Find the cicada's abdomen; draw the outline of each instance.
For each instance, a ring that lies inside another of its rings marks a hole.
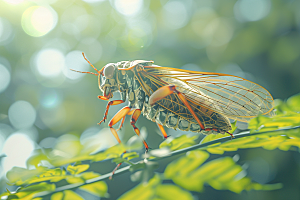
[[[154,121],[160,124],[169,128],[177,129],[184,131],[200,132],[204,134],[209,134],[213,133],[215,134],[219,133],[224,133],[227,131],[231,130],[231,126],[229,120],[225,117],[217,113],[213,112],[211,113],[210,118],[202,115],[196,112],[197,116],[206,128],[217,129],[219,132],[213,130],[207,131],[201,130],[200,125],[194,119],[183,117],[184,116],[188,116],[187,114],[183,115],[180,114],[165,108],[157,104],[150,106],[145,103],[143,113],[149,120]]]
[[[187,107],[183,103],[179,104],[172,100],[172,98],[162,100],[156,103],[151,107],[148,102],[149,96],[145,94],[145,100],[143,108],[143,114],[146,118],[150,120],[158,123],[169,128],[177,129],[184,131],[200,132],[204,134],[219,133],[224,133],[231,130],[231,126],[230,122],[228,118],[217,113],[209,110],[202,107],[191,104],[191,107],[193,107],[195,113],[203,124],[205,128],[217,129],[219,132],[214,131],[215,130],[207,131],[201,130],[200,126],[190,113]],[[153,92],[158,88],[150,83],[152,82],[145,79],[147,78],[142,78],[152,90]],[[139,87],[139,90],[142,90],[142,87]],[[138,82],[135,84],[139,84]]]

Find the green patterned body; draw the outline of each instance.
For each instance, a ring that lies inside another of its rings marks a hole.
[[[153,92],[157,90],[159,86],[145,76],[141,76],[140,70],[143,70],[143,66],[151,66],[153,62],[145,61],[123,61],[113,64],[117,68],[128,68],[135,65],[135,67],[130,70],[115,70],[114,79],[106,79],[106,81],[116,81],[109,84],[115,87],[114,90],[119,91],[121,95],[121,99],[124,101],[129,100],[129,107],[133,108],[140,109],[146,118],[152,121],[167,127],[184,131],[200,132],[204,134],[219,133],[224,133],[227,131],[231,130],[231,124],[227,117],[224,116],[200,106],[190,103],[190,105],[199,119],[203,124],[205,128],[216,129],[219,131],[210,130],[210,131],[201,130],[200,126],[196,121],[188,109],[183,103],[179,101],[175,94],[170,95],[166,98],[160,100],[150,107],[149,102],[149,98]]]

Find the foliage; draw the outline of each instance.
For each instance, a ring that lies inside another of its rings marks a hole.
[[[38,149],[35,153],[27,162],[28,168],[15,167],[6,174],[9,184],[18,187],[14,193],[8,190],[1,195],[1,199],[39,199],[45,196],[51,196],[51,199],[83,199],[74,189],[79,189],[100,197],[108,197],[108,188],[104,181],[112,174],[101,175],[88,169],[93,162],[99,162],[110,159],[117,164],[123,162],[130,166],[116,171],[115,176],[126,170],[132,171],[131,180],[140,181],[139,185],[124,194],[120,199],[163,199],[174,199],[175,197],[183,199],[193,199],[191,192],[203,192],[207,184],[216,190],[228,190],[238,194],[244,190],[273,190],[282,188],[281,183],[273,184],[260,184],[252,181],[251,177],[247,177],[244,169],[238,164],[236,158],[227,156],[214,159],[211,155],[221,155],[225,152],[242,149],[263,148],[267,150],[279,149],[283,151],[294,150],[300,151],[300,134],[299,119],[300,95],[296,95],[285,101],[277,101],[276,109],[278,114],[272,117],[259,116],[251,120],[249,124],[250,131],[236,134],[234,139],[225,135],[208,135],[197,145],[198,136],[188,137],[184,135],[174,139],[168,139],[162,142],[159,149],[155,149],[149,152],[146,157],[137,153],[139,149],[133,146],[123,145],[117,145],[100,152],[93,153],[96,149],[81,144],[77,140],[60,142],[52,149]],[[168,164],[163,174],[155,172],[158,166],[157,160],[165,158],[180,154],[180,157]],[[70,147],[80,150],[75,154],[69,155]],[[127,153],[123,153],[126,149]]]

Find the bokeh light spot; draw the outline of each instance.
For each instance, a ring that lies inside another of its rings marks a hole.
[[[55,144],[56,144],[57,138],[53,137],[46,137],[48,138],[44,138],[39,144],[41,147],[46,148],[54,148]]]
[[[11,25],[6,19],[0,17],[0,45],[6,44],[10,42],[12,39],[14,34],[13,33]]]
[[[26,101],[17,101],[11,105],[8,111],[8,116],[11,123],[15,128],[20,129],[24,129],[29,128],[34,124],[36,117],[36,112],[32,105]]]
[[[61,73],[64,68],[65,58],[62,52],[56,49],[45,49],[43,50],[42,50],[37,54],[35,62],[39,74],[45,77],[49,77],[49,78],[57,76],[61,74]]]
[[[131,16],[138,14],[142,8],[143,4],[143,0],[115,0],[115,2],[114,2],[116,10],[120,13],[124,15]]]
[[[10,77],[11,79],[10,73],[1,63],[0,66],[0,93],[4,91],[8,86],[10,82]]]
[[[40,98],[40,103],[44,106],[42,107],[49,108],[53,108],[57,106],[57,105],[61,103],[61,98],[58,94],[56,90],[52,89],[48,89],[43,91]]]
[[[80,141],[83,146],[88,149],[92,148],[94,149],[93,153],[106,149],[115,145],[119,143],[117,141],[111,133],[110,129],[108,128],[104,128],[100,130],[98,127],[92,127],[87,129],[81,134]],[[122,137],[122,135],[119,136]]]
[[[66,113],[65,109],[62,105],[58,105],[58,106],[51,108],[43,108],[39,110],[39,114],[43,123],[48,127],[51,129],[54,129],[61,126],[66,123],[65,122],[67,113]]]
[[[25,0],[3,0],[6,2],[10,4],[18,4],[23,2]]]
[[[174,29],[178,29],[183,27],[187,24],[188,20],[188,17],[187,10],[184,3],[181,1],[169,1],[164,7],[163,13],[165,21],[165,23],[169,28]]]
[[[106,1],[104,0],[83,0],[84,2],[91,3],[96,3]]]
[[[236,19],[240,20],[241,21],[257,21],[262,19],[268,15],[270,11],[271,5],[271,4],[270,0],[240,0],[236,2],[234,9],[234,11]]]
[[[34,144],[32,140],[25,134],[21,132],[16,132],[8,137],[4,144],[3,148],[3,152],[7,157],[3,157],[2,164],[4,173],[5,173],[15,166],[22,167],[26,168],[26,162],[29,157],[34,149]]]
[[[22,16],[22,26],[24,31],[29,35],[35,37],[39,37],[44,35],[51,31],[56,25],[58,20],[57,13],[51,7],[47,6],[48,7],[40,6],[32,6],[25,11]]]

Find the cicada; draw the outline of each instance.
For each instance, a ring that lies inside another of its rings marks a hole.
[[[94,69],[98,73],[88,72],[80,72],[92,74],[98,76],[98,83],[99,89],[103,92],[102,96],[97,97],[102,100],[108,100],[112,98],[115,92],[120,92],[120,99],[109,101],[103,118],[99,123],[100,124],[106,120],[110,106],[124,103],[127,99],[129,103],[116,113],[110,121],[108,125],[111,131],[119,143],[122,143],[116,131],[113,127],[117,122],[121,121],[120,129],[122,127],[124,120],[127,115],[131,115],[131,124],[136,134],[140,136],[140,130],[135,126],[136,122],[142,113],[148,119],[156,123],[161,131],[164,137],[168,137],[163,127],[202,133],[206,135],[210,134],[227,133],[232,129],[230,119],[246,122],[260,114],[270,114],[274,106],[274,102],[270,93],[264,87],[240,77],[218,73],[202,72],[192,71],[154,65],[153,61],[138,60],[132,61],[123,61],[115,63],[110,63],[106,65],[100,70],[96,69],[86,58],[83,53],[84,58]],[[148,148],[147,143],[143,140],[147,152]]]

